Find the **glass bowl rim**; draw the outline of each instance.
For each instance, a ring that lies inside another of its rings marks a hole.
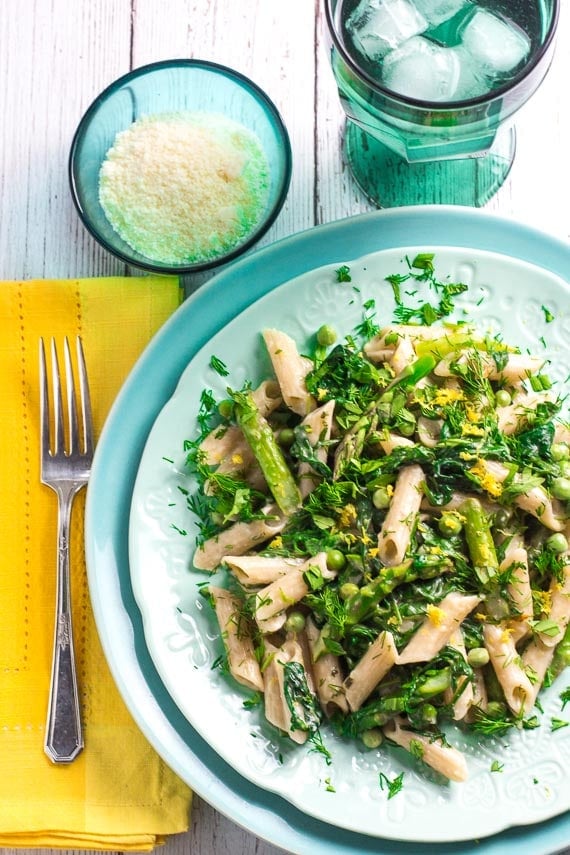
[[[557,30],[562,0],[553,0],[552,18],[544,40],[535,54],[517,73],[510,82],[506,83],[486,94],[467,99],[439,102],[423,100],[400,94],[383,86],[357,63],[346,49],[342,40],[336,30],[332,8],[333,0],[325,0],[325,17],[329,34],[333,42],[346,64],[373,89],[383,95],[401,103],[418,108],[432,111],[443,112],[472,107],[481,106],[489,102],[489,95],[492,94],[492,100],[499,98],[511,91],[536,68],[550,48]]]
[[[214,61],[191,58],[172,58],[143,65],[129,71],[113,81],[96,96],[85,111],[73,135],[68,161],[68,176],[73,202],[84,227],[105,250],[125,263],[143,270],[164,275],[184,275],[209,270],[227,263],[247,251],[267,232],[278,216],[288,195],[292,174],[292,152],[289,134],[283,118],[273,101],[261,87],[243,73]],[[282,156],[282,177],[277,188],[276,199],[266,216],[242,243],[220,256],[190,264],[171,265],[155,262],[151,259],[140,261],[122,250],[112,245],[96,228],[87,214],[79,197],[75,166],[80,141],[84,138],[92,118],[102,103],[125,85],[139,77],[169,68],[199,68],[231,79],[260,103],[264,111],[272,117]]]

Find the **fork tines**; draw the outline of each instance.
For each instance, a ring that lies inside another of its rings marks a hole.
[[[79,454],[89,456],[93,455],[93,435],[92,416],[86,367],[81,338],[76,336],[76,355],[80,397],[82,444],[79,448],[79,435],[80,429],[77,410],[77,398],[75,388],[74,372],[68,339],[65,337],[63,347],[64,352],[65,386],[67,405],[67,450],[65,446],[62,389],[57,349],[55,339],[51,338],[51,372],[53,395],[53,443],[50,443],[50,406],[44,341],[40,337],[40,396],[42,457],[55,456],[63,452],[68,456]]]

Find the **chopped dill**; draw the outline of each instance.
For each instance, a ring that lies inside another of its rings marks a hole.
[[[351,282],[352,278],[350,274],[350,268],[346,265],[341,265],[336,271],[337,282],[341,283],[344,282]]]
[[[212,355],[209,363],[211,368],[218,374],[222,377],[226,377],[229,376],[229,371],[225,363],[215,355]]]
[[[391,799],[403,790],[403,783],[404,773],[402,772],[391,781],[382,771],[379,775],[379,785],[381,790],[387,789],[387,797],[389,801]]]

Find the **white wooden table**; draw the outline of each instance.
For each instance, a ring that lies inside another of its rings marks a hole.
[[[290,133],[295,165],[290,192],[282,213],[262,242],[267,243],[308,227],[370,210],[371,206],[357,188],[343,162],[341,150],[342,114],[323,41],[323,11],[317,0],[79,0],[2,0],[0,7],[0,278],[70,277],[122,274],[125,267],[107,255],[83,229],[73,209],[67,183],[67,158],[72,134],[85,108],[104,87],[131,68],[164,58],[195,57],[224,63],[248,75],[268,92],[282,113]],[[570,237],[570,110],[567,105],[570,76],[570,4],[563,0],[557,55],[546,81],[518,117],[518,152],[509,179],[488,205],[488,210],[528,223],[567,241]],[[196,797],[191,832],[171,839],[162,851],[166,855],[276,855],[279,850],[245,832]]]

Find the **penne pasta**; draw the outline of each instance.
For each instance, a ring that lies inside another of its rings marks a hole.
[[[389,740],[409,751],[428,765],[452,781],[462,782],[466,780],[468,775],[465,757],[456,749],[440,741],[430,739],[424,735],[406,728],[406,721],[401,717],[396,717],[384,727],[384,734]]]
[[[227,554],[243,554],[272,538],[285,527],[286,519],[278,510],[276,506],[269,506],[264,509],[267,518],[247,522],[237,522],[214,537],[210,538],[197,548],[194,554],[193,562],[195,569],[212,571],[216,569]]]
[[[216,586],[209,586],[209,592],[214,601],[216,614],[222,637],[228,658],[228,663],[231,674],[239,683],[252,690],[263,691],[264,685],[259,665],[255,655],[253,641],[242,615],[242,607],[240,602],[226,590]]]
[[[264,685],[265,715],[268,721],[288,735],[295,742],[302,744],[307,741],[308,731],[296,727],[292,719],[292,711],[286,696],[286,679],[285,672],[286,666],[292,663],[296,663],[304,667],[302,651],[299,645],[293,641],[286,641],[279,649],[266,642],[265,653],[269,660],[263,675]]]
[[[452,706],[454,720],[458,721],[465,718],[474,702],[475,697],[473,683],[468,677],[464,676],[459,678],[456,689],[447,689],[444,694],[444,701]],[[467,661],[467,654],[463,637],[461,630],[457,629],[452,635],[449,640],[449,646],[460,652],[463,658]]]
[[[332,578],[333,574],[327,569],[326,553],[319,553],[299,566],[291,569],[287,573],[259,591],[256,596],[257,604],[255,611],[255,618],[262,633],[274,632],[282,627],[287,619],[286,611],[292,605],[300,601],[309,592],[309,586],[305,578],[305,573],[312,568],[316,568],[324,578]]]
[[[538,633],[543,644],[548,647],[554,647],[562,640],[566,628],[570,619],[570,556],[567,556],[568,561],[562,569],[562,579],[559,581],[556,577],[552,580],[549,591],[550,597],[550,608],[548,614],[548,619],[550,623],[556,631],[547,633]]]
[[[246,587],[267,585],[285,575],[292,569],[296,568],[303,563],[303,559],[262,556],[256,554],[252,555],[225,555],[222,562],[227,566],[238,581]]]
[[[321,635],[320,631],[309,616],[306,622],[306,633],[309,643],[311,655],[312,669],[315,688],[322,710],[329,717],[339,710],[344,713],[348,713],[348,706],[343,687],[343,672],[339,657],[332,653],[320,650]]]
[[[467,615],[471,613],[481,601],[481,597],[473,595],[463,595],[458,592],[451,592],[438,605],[428,610],[428,615],[398,657],[399,664],[430,661],[448,643]]]
[[[493,624],[485,624],[483,630],[485,645],[489,653],[491,663],[504,694],[507,704],[515,715],[529,714],[534,704],[535,695],[532,684],[524,669],[521,659],[517,651],[509,630]]]
[[[306,416],[316,405],[313,398],[306,389],[305,378],[311,365],[309,361],[299,355],[296,344],[289,336],[282,332],[274,329],[266,329],[263,333],[264,340],[277,378],[283,399],[288,407],[300,416]]]
[[[317,458],[321,463],[325,463],[328,455],[327,444],[330,440],[333,421],[334,407],[334,401],[330,401],[306,415],[300,427],[305,430],[310,445],[314,447],[319,444],[316,454]],[[312,491],[321,478],[309,462],[300,462],[298,470],[299,488],[303,499]]]
[[[352,711],[358,710],[375,688],[398,660],[398,652],[391,633],[383,631],[369,647],[364,655],[350,672],[343,684],[345,696],[349,707]]]
[[[401,468],[397,479],[389,510],[378,537],[378,555],[387,566],[397,565],[403,561],[410,542],[412,532],[422,500],[422,486],[424,482],[424,475],[420,466],[414,465]]]

